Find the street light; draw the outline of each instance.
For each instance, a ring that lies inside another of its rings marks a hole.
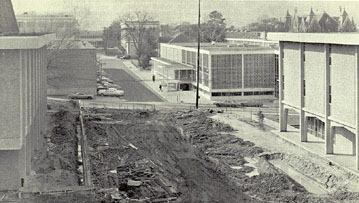
[[[197,78],[196,76],[197,81],[196,98],[196,109],[198,109],[199,95],[199,73],[200,57],[200,31],[201,33],[200,28],[200,0],[199,0],[198,5],[198,41],[197,58]]]

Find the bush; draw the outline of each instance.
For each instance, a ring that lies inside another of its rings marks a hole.
[[[149,66],[150,57],[148,56],[149,55],[144,54],[140,55],[140,56],[138,60],[138,63],[140,67],[144,68]]]

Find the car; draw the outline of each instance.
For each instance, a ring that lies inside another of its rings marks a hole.
[[[106,90],[100,90],[98,91],[98,95],[103,96],[115,96],[119,97],[124,95],[124,91],[123,90],[119,90],[112,88],[110,88]]]
[[[94,95],[81,93],[82,92],[78,92],[73,94],[68,95],[68,98],[73,99],[94,99],[95,97]]]
[[[98,85],[97,87],[97,91],[107,89],[109,88],[102,85]]]
[[[242,103],[242,106],[245,107],[262,107],[263,105],[263,103],[258,101],[246,101]]]
[[[108,87],[110,88],[114,88],[120,90],[121,88],[122,87],[116,84],[109,84]]]
[[[229,107],[238,108],[243,107],[242,103],[238,103],[235,101],[222,101],[220,102],[216,102],[213,104],[217,106],[215,107]]]
[[[114,81],[106,77],[102,77],[102,82],[114,83],[112,82]]]
[[[130,59],[130,56],[128,55],[123,55],[125,56],[121,56],[118,58],[123,59]]]

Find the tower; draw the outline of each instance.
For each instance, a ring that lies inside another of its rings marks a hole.
[[[287,12],[285,19],[285,26],[284,24],[285,28],[285,30],[287,33],[290,29],[292,24],[292,19],[291,14],[290,16],[288,9]]]
[[[1,0],[0,3],[0,35],[4,35],[15,34],[19,33],[19,31],[13,8],[11,0]]]

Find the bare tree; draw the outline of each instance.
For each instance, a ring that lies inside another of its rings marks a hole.
[[[148,24],[151,21],[153,21],[153,18],[146,12],[137,11],[133,13],[128,13],[120,17],[119,21],[120,21],[122,26],[121,29],[123,30],[122,35],[121,37],[129,40],[132,41],[136,51],[136,55],[139,57],[143,54],[150,55],[150,53],[148,53],[146,45],[151,44],[153,43],[146,41],[148,39],[154,40],[153,36],[152,38],[147,36],[150,35],[154,34],[154,32],[158,32],[158,30],[149,27]]]
[[[57,80],[69,76],[61,74],[61,70],[57,70],[58,68],[54,62],[57,57],[68,49],[74,48],[76,42],[75,38],[76,39],[80,32],[80,27],[87,27],[88,23],[88,17],[90,14],[90,10],[86,7],[80,7],[71,5],[67,5],[72,9],[71,13],[75,18],[72,22],[68,23],[63,27],[57,27],[51,21],[49,26],[52,32],[57,33],[57,38],[53,41],[48,44],[47,59],[48,59],[47,64],[47,71],[48,75],[47,79],[49,84],[51,85],[51,81]]]

